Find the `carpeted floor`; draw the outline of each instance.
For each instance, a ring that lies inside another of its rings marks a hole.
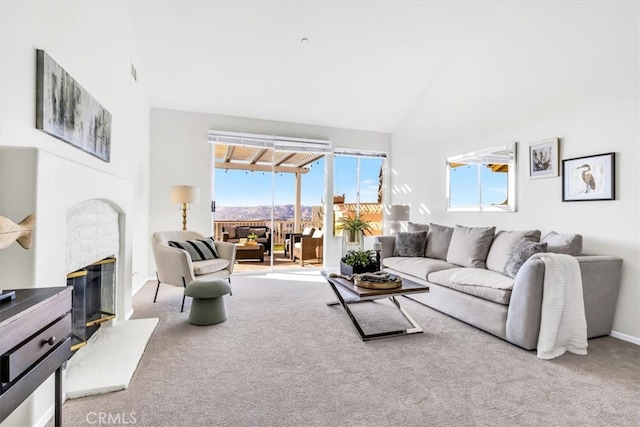
[[[147,283],[134,298],[135,318],[157,317],[161,318],[128,389],[119,392],[67,401],[63,407],[64,426],[96,425],[102,415],[105,424],[147,426],[491,426],[640,426],[640,347],[609,337],[589,340],[588,356],[567,354],[548,362],[536,358],[535,352],[526,351],[447,316],[403,298],[401,302],[426,332],[422,334],[362,342],[341,307],[324,304],[336,298],[317,272],[306,271],[295,274],[244,275],[232,278],[233,296],[226,298],[228,321],[217,325],[199,328],[186,323],[189,302],[180,314],[181,288],[161,285],[157,304],[151,304],[155,283]],[[377,302],[353,305],[370,331],[386,325],[385,316],[396,314],[386,305]]]

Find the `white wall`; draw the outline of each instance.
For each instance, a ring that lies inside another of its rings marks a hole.
[[[92,198],[109,198],[125,215],[123,248],[119,262],[123,267],[119,280],[122,287],[120,314],[127,314],[131,308],[131,288],[141,284],[147,273],[148,257],[149,108],[142,85],[130,77],[130,63],[138,64],[128,6],[121,2],[0,2],[0,49],[2,53],[0,64],[0,136],[4,166],[9,163],[18,170],[24,165],[25,182],[6,175],[10,168],[3,169],[0,199],[0,214],[17,222],[33,210],[37,215],[34,247],[28,252],[14,245],[2,252],[3,268],[3,287],[9,288],[18,280],[20,287],[62,286],[66,284],[64,249],[66,210],[75,203]],[[112,114],[111,162],[107,163],[35,129],[35,91],[36,49],[43,49]],[[53,404],[53,388],[51,379],[4,422],[3,426],[24,426],[46,422]],[[38,151],[27,150],[25,155],[9,147],[31,147]],[[37,170],[28,170],[32,159],[36,159]],[[27,263],[34,271],[22,268]],[[139,69],[139,74],[144,80],[144,71]]]
[[[178,205],[169,204],[169,191],[171,186],[181,184],[200,186],[200,204],[191,206],[188,215],[188,228],[206,234],[212,233],[212,218],[210,210],[210,204],[213,187],[212,167],[213,163],[213,145],[207,142],[207,130],[219,130],[332,140],[334,147],[347,147],[389,152],[389,134],[382,133],[244,118],[210,114],[152,108],[151,113],[151,174],[150,209],[152,213],[149,224],[151,232],[160,230],[179,229],[181,225],[181,214]],[[336,255],[325,259],[325,264],[332,265],[334,259],[337,266],[339,260],[340,248],[336,238],[332,238],[328,245],[327,251]],[[153,260],[150,254],[150,271],[155,271]],[[247,189],[247,198],[251,196],[251,189]]]
[[[518,229],[539,228],[542,232],[581,233],[584,237],[584,252],[623,257],[623,275],[613,330],[640,340],[640,203],[638,162],[639,158],[639,17],[638,2],[592,2],[588,3],[524,3],[496,4],[491,17],[475,35],[474,42],[452,53],[451,58],[392,135],[392,168],[393,202],[412,204],[411,221],[477,226],[495,225],[500,229]],[[514,213],[446,213],[445,208],[445,158],[477,149],[518,140],[518,211]],[[561,202],[561,178],[528,180],[528,143],[559,136],[561,159],[608,152],[616,152],[616,201]]]

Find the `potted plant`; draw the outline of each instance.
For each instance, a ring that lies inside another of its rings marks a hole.
[[[247,236],[247,238],[249,243],[252,244],[256,242],[258,237],[255,233],[252,233]]]
[[[363,251],[357,250],[359,251],[348,251],[341,259],[340,270],[342,275],[350,275],[377,271],[379,268],[374,251],[370,250]]]
[[[358,250],[362,251],[364,246],[364,238],[363,240],[364,233],[371,229],[371,223],[362,219],[361,215],[358,214],[353,217],[345,216],[338,219],[338,223],[336,227],[337,230],[342,231],[343,239],[343,254],[345,254],[351,250]]]

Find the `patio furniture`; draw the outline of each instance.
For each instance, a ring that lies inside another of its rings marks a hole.
[[[323,230],[316,230],[312,236],[301,236],[300,241],[293,244],[292,257],[293,260],[300,259],[300,265],[303,266],[305,262],[311,260],[322,261],[323,257]]]
[[[284,256],[293,259],[293,252],[292,250],[293,244],[299,242],[302,236],[310,236],[314,234],[315,228],[311,227],[305,227],[301,233],[286,233],[285,235]]]
[[[264,246],[259,243],[255,244],[248,244],[244,245],[236,244],[236,260],[257,260],[260,262],[264,262]]]
[[[157,270],[158,283],[153,302],[155,303],[161,282],[186,288],[187,284],[195,280],[226,279],[230,282],[230,277],[233,271],[236,255],[235,244],[218,241],[214,242],[215,247],[218,257],[194,261],[188,251],[177,247],[170,246],[169,242],[184,242],[205,239],[201,234],[191,231],[159,231],[152,234],[152,248]],[[185,299],[183,295],[181,311],[183,311]]]
[[[250,234],[254,234],[258,236],[255,242],[262,244],[264,247],[264,252],[269,254],[271,249],[271,232],[269,227],[265,226],[259,226],[225,225],[222,230],[222,241],[232,243],[239,243],[242,238],[246,239]]]

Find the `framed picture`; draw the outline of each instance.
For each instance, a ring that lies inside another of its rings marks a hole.
[[[615,200],[615,153],[607,153],[602,154],[563,160],[563,184],[562,201],[568,201]]]
[[[37,50],[36,103],[36,128],[92,155],[106,162],[110,162],[111,114],[43,50]]]
[[[529,144],[529,178],[531,179],[555,177],[559,176],[558,159],[558,137]]]

